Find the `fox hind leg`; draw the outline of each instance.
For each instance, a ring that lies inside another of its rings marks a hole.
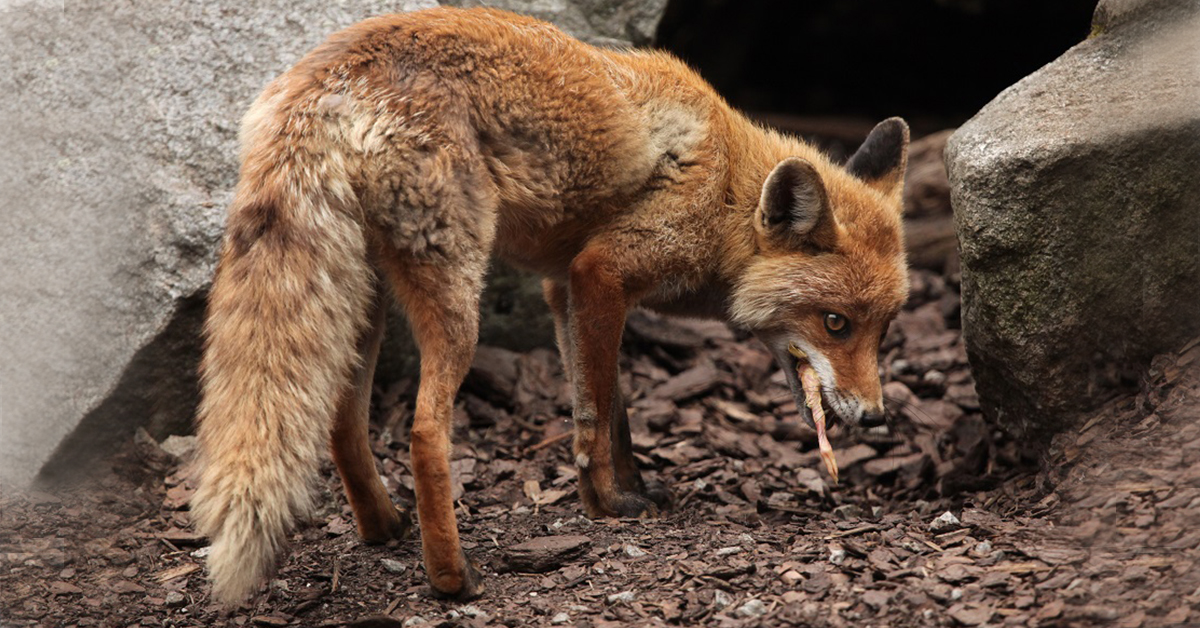
[[[411,437],[411,453],[424,562],[428,578],[436,597],[472,598],[482,593],[482,581],[476,569],[466,558],[461,548],[453,502],[450,466],[452,418],[454,397],[472,362],[478,335],[479,297],[486,268],[486,253],[478,251],[455,258],[455,264],[424,261],[405,254],[396,254],[382,264],[407,315],[414,338],[420,351],[420,382]]]
[[[369,443],[368,421],[370,398],[374,373],[384,329],[386,309],[385,296],[378,288],[370,310],[368,327],[361,333],[358,343],[359,364],[355,367],[349,386],[343,394],[337,409],[332,434],[332,454],[348,498],[355,515],[361,537],[368,543],[380,543],[407,536],[411,523],[408,514],[393,505],[376,469],[374,456]]]

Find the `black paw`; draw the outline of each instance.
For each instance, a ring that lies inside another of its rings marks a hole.
[[[673,507],[673,495],[665,485],[659,482],[654,481],[650,481],[645,483],[643,494],[646,498],[650,499],[658,508],[660,512],[665,511],[670,511]]]
[[[409,512],[397,506],[393,506],[394,510],[394,516],[389,518],[384,522],[376,526],[371,530],[367,530],[360,525],[359,532],[365,544],[372,545],[382,545],[394,540],[403,540],[409,537],[412,531],[412,520]]]
[[[404,540],[411,536],[413,528],[411,515],[408,511],[396,506],[395,510],[397,517],[395,521],[389,526],[389,533],[392,539],[399,540]]]
[[[657,517],[659,513],[659,506],[649,498],[637,493],[619,492],[610,507],[617,517],[626,518],[648,518]]]

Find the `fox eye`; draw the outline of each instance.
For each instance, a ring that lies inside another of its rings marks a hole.
[[[838,314],[830,313],[824,314],[824,324],[828,333],[834,337],[840,339],[846,339],[850,334],[851,328],[850,321],[845,317]]]

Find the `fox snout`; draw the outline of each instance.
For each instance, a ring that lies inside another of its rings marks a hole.
[[[886,423],[886,413],[881,409],[864,412],[860,420],[860,424],[866,427],[875,427],[883,425]]]
[[[822,381],[822,402],[827,411],[827,417],[835,418],[846,425],[854,426],[875,427],[886,424],[886,413],[883,405],[881,393],[877,398],[868,400],[852,392],[828,386]],[[813,423],[811,414],[802,390],[797,397],[797,406],[804,409],[802,413],[809,424]]]
[[[800,412],[808,424],[815,427],[811,410],[800,382],[799,371],[806,368],[815,370],[821,383],[821,402],[826,411],[826,416],[852,426],[874,427],[886,424],[886,416],[882,395],[882,387],[874,368],[866,369],[837,368],[836,364],[825,355],[810,348],[806,351],[792,342],[769,343],[775,356],[785,373],[788,384]],[[853,388],[846,386],[847,383],[854,384]]]
[[[836,416],[847,425],[860,425],[864,427],[875,427],[886,424],[886,413],[883,406],[881,393],[877,400],[867,401],[854,394],[840,391],[836,391],[827,397],[826,405],[832,407]]]

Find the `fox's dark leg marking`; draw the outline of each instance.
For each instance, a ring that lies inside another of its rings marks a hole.
[[[613,387],[613,398],[611,404],[611,414],[610,431],[613,450],[613,458],[617,483],[622,490],[640,493],[644,493],[645,485],[633,454],[628,414],[619,384]]]
[[[666,510],[671,506],[672,496],[665,486],[658,482],[645,482],[633,453],[627,406],[619,385],[614,387],[614,398],[612,404],[611,435],[613,445],[613,457],[616,480],[619,488],[623,491],[639,494],[650,499],[661,510]]]

